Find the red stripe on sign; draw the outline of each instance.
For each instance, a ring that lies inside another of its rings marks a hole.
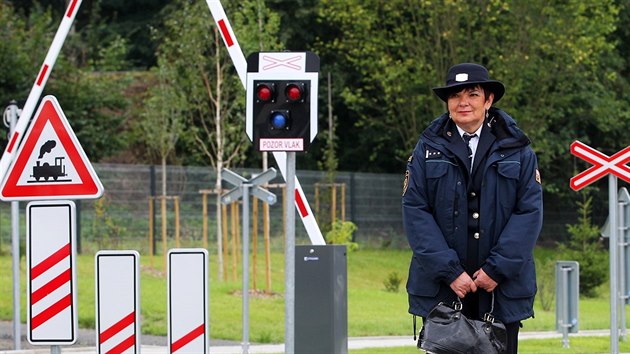
[[[38,264],[31,268],[31,280],[35,279],[49,269],[70,255],[70,244],[66,244],[66,245],[62,247],[57,251],[47,258]]]
[[[35,291],[31,295],[31,305],[33,305],[48,295],[70,281],[71,277],[71,273],[70,269],[68,269],[55,278],[50,281]]]
[[[31,319],[31,330],[35,329],[70,306],[71,306],[72,302],[72,298],[71,294],[69,294],[63,298],[43,311],[39,314],[35,316]]]
[[[227,46],[228,48],[232,46],[234,44],[226,24],[224,20],[222,19],[218,21],[218,23],[219,27],[224,38]]]
[[[46,64],[45,63],[40,72],[40,74],[38,77],[36,85],[41,86],[45,76],[48,70],[49,66]]]
[[[301,215],[303,218],[307,216],[308,216],[308,212],[301,196],[298,190],[299,189],[295,189],[295,202],[296,202]]]
[[[15,132],[12,137],[9,145],[7,151],[8,153],[12,153],[11,152],[17,141],[19,134],[18,132]]]
[[[73,14],[75,10],[77,3],[78,0],[73,0],[68,8],[68,10],[66,14],[66,16],[70,18]]]
[[[198,337],[204,334],[205,332],[205,327],[203,324],[198,327],[194,329],[190,332],[178,340],[171,344],[171,353],[175,353],[178,350],[185,346]]]
[[[105,353],[108,354],[119,354],[124,352],[135,345],[135,335],[132,335]]]
[[[100,344],[102,344],[121,331],[129,326],[135,322],[135,313],[133,310],[132,312],[108,328],[99,335],[99,340]]]

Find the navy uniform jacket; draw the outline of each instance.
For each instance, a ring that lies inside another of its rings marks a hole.
[[[484,124],[474,162],[482,177],[479,195],[479,239],[472,241],[468,231],[468,196],[467,185],[470,178],[467,148],[451,119],[445,114],[435,120],[423,133],[408,161],[402,200],[404,225],[409,244],[413,252],[407,285],[410,313],[425,317],[439,301],[452,302],[456,296],[449,286],[465,269],[468,242],[479,242],[477,263],[496,282],[494,316],[505,323],[511,323],[533,316],[533,301],[537,289],[533,253],[533,249],[542,225],[542,191],[536,157],[530,146],[530,142],[511,117],[499,109],[490,108],[490,117]]]

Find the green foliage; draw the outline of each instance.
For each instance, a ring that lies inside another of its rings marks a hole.
[[[389,292],[397,293],[399,290],[400,285],[403,280],[403,279],[396,271],[389,273],[385,281],[384,282],[385,290]]]
[[[552,259],[547,259],[536,264],[537,282],[538,291],[537,292],[536,299],[540,304],[544,311],[549,311],[553,308],[555,300],[555,266],[556,260]]]
[[[94,202],[94,217],[92,223],[92,236],[96,239],[99,246],[98,249],[119,249],[121,246],[122,237],[127,232],[125,227],[116,223],[110,214],[110,201],[106,193]]]
[[[509,112],[533,141],[547,190],[558,193],[567,193],[566,182],[574,165],[567,157],[570,144],[576,138],[607,150],[614,150],[614,142],[622,141],[630,126],[626,79],[618,73],[624,65],[611,37],[615,30],[627,25],[619,22],[619,11],[629,11],[614,1],[590,2],[571,0],[560,3],[540,1],[489,1],[483,2],[394,0],[390,1],[322,0],[319,13],[322,34],[316,44],[325,70],[330,67],[335,79],[335,93],[344,101],[338,105],[347,108],[346,118],[351,122],[340,126],[338,134],[345,137],[338,145],[340,168],[370,171],[400,171],[422,131],[446,107],[434,95],[431,88],[442,84],[448,67],[458,62],[474,61],[488,66],[492,77],[502,80],[507,85],[507,95],[497,106]]]
[[[568,231],[571,236],[567,243],[559,245],[559,252],[565,260],[573,260],[579,262],[580,274],[580,294],[587,297],[591,297],[596,296],[596,288],[606,281],[608,272],[608,258],[603,249],[602,244],[599,240],[599,228],[592,224],[591,215],[593,196],[588,196],[586,192],[581,192],[582,200],[577,202],[579,215],[578,223],[573,225],[567,225]]]
[[[357,230],[357,226],[353,223],[349,221],[337,221],[332,224],[332,229],[326,233],[325,237],[327,244],[345,244],[348,248],[348,252],[356,251],[359,247],[358,243],[353,242],[353,233]]]

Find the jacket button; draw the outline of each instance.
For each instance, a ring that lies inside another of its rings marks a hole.
[[[480,235],[477,231],[476,234],[475,232],[473,236],[475,239],[479,239]]]
[[[475,192],[471,192],[470,195],[470,197],[474,198],[475,196],[476,198],[476,193]]]
[[[479,213],[475,212],[472,214],[473,219],[478,219],[479,217]]]
[[[454,215],[457,216],[459,215],[459,211],[455,210],[457,211],[454,211]]]

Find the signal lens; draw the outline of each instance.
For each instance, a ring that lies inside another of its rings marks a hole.
[[[259,101],[266,102],[271,100],[273,94],[273,90],[272,87],[266,84],[261,84],[257,86],[256,91],[257,98]]]
[[[271,127],[273,130],[277,130],[288,129],[289,127],[289,120],[287,114],[283,112],[277,111],[275,111],[271,113],[270,120]]]
[[[300,85],[293,83],[288,85],[287,86],[286,91],[286,95],[289,100],[290,101],[295,102],[303,99],[303,89]]]

